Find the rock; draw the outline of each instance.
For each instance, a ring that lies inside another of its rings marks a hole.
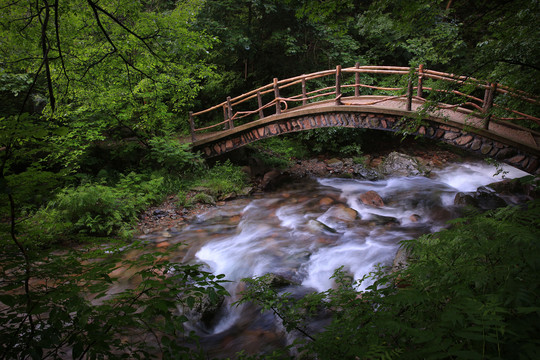
[[[360,164],[356,164],[352,165],[352,172],[355,176],[368,180],[373,181],[377,180],[381,178],[381,175],[376,171],[375,170],[366,168],[364,165]]]
[[[332,204],[335,201],[331,198],[329,197],[325,197],[323,198],[319,201],[319,205],[322,206],[324,206]]]
[[[421,218],[420,216],[416,214],[411,214],[409,218],[411,222],[418,222]]]
[[[479,208],[483,210],[489,210],[507,206],[507,203],[501,198],[493,191],[485,187],[480,187],[477,191],[476,199]]]
[[[454,205],[459,206],[468,206],[477,207],[477,202],[475,198],[471,194],[461,193],[463,192],[458,192],[455,197],[454,200]]]
[[[165,211],[160,209],[156,209],[158,210],[153,211],[153,215],[158,218],[160,218],[166,216],[167,216],[168,213]]]
[[[421,166],[416,159],[410,156],[396,152],[391,152],[385,159],[381,165],[381,172],[386,175],[397,176],[416,176],[425,175],[426,171],[420,168]]]
[[[402,247],[400,247],[396,253],[395,257],[394,258],[392,268],[392,272],[398,271],[404,269],[407,265],[410,254],[408,250]]]
[[[325,162],[329,167],[334,168],[339,168],[343,167],[343,161],[340,160],[335,158],[333,158],[326,161]]]
[[[194,322],[201,322],[208,326],[212,323],[224,301],[225,297],[222,295],[217,295],[217,299],[213,302],[208,294],[204,294],[198,299],[196,301],[192,309],[185,315],[189,318]]]
[[[263,189],[267,189],[273,186],[273,184],[282,174],[281,170],[274,169],[264,174],[263,178],[261,182],[261,188]]]
[[[467,206],[471,206],[481,210],[489,210],[507,206],[506,201],[500,197],[492,190],[486,187],[479,187],[476,192],[472,193],[457,193],[453,203],[456,205]]]
[[[278,288],[293,285],[299,285],[282,275],[277,274],[273,273],[269,273],[267,274],[266,274],[268,282],[267,283],[270,287],[274,288]]]
[[[194,201],[198,203],[213,205],[216,205],[216,201],[215,200],[211,195],[204,193],[198,193],[191,199]]]
[[[331,219],[335,219],[347,222],[354,221],[357,217],[358,213],[354,210],[342,204],[338,204],[333,206],[326,211],[323,216]]]
[[[364,193],[359,196],[360,200],[366,205],[372,206],[375,207],[381,207],[385,206],[383,200],[379,194],[372,190],[365,193]]]
[[[335,233],[338,232],[334,229],[317,220],[309,220],[307,224],[308,229],[318,232],[321,231],[327,231],[331,233]]]
[[[375,224],[379,226],[394,225],[399,225],[400,221],[397,219],[393,217],[386,216],[374,214],[370,214],[370,217],[372,217],[372,221],[376,223]]]

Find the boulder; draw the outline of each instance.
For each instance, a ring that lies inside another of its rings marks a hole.
[[[424,176],[427,172],[415,158],[401,153],[393,152],[388,155],[380,166],[382,173],[386,175],[397,176]]]
[[[376,207],[381,207],[385,206],[383,200],[379,194],[372,190],[367,192],[360,195],[359,197],[362,202],[366,205]]]

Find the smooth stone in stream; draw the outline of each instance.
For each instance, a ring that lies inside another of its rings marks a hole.
[[[376,207],[382,207],[385,205],[384,204],[383,200],[379,194],[372,190],[371,190],[360,195],[359,197],[362,202],[366,205]]]
[[[315,232],[326,231],[331,233],[335,233],[338,232],[334,229],[317,220],[308,220],[307,227],[308,229]]]
[[[353,209],[346,206],[342,204],[337,205],[333,206],[326,211],[322,216],[332,219],[343,220],[341,221],[349,222],[354,221],[358,216],[357,212]]]

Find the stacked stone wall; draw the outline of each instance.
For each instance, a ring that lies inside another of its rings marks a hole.
[[[489,157],[516,167],[533,174],[540,174],[540,162],[538,156],[527,153],[522,150],[475,133],[474,129],[460,128],[429,120],[422,121],[422,125],[418,126],[409,121],[403,120],[403,116],[365,113],[347,113],[333,112],[283,119],[239,132],[209,144],[200,147],[205,157],[214,157],[236,149],[259,140],[288,133],[327,127],[337,127],[362,128],[394,132],[405,129],[409,126],[414,126],[413,130],[407,128],[407,132],[444,142],[484,157]]]

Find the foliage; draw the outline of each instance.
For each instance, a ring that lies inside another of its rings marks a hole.
[[[202,159],[196,154],[190,151],[188,144],[180,144],[178,140],[174,139],[159,137],[154,137],[148,141],[151,148],[150,155],[150,159],[158,163],[160,167],[166,168],[169,172],[180,173],[186,170],[196,171],[202,167]]]
[[[404,241],[403,245],[411,254],[410,263],[406,269],[391,273],[382,268],[370,276],[375,282],[361,293],[357,288],[362,281],[354,282],[341,268],[334,274],[336,288],[296,299],[287,293],[281,293],[272,288],[265,277],[245,280],[250,284],[240,302],[255,301],[261,305],[262,310],[271,310],[281,318],[288,331],[299,330],[309,336],[310,341],[302,340],[300,350],[319,359],[398,358],[402,359],[433,358],[509,358],[534,359],[540,347],[537,337],[540,321],[539,300],[540,284],[536,275],[540,264],[539,224],[540,202],[535,201],[522,208],[505,208],[472,217],[453,221],[452,228],[414,240]],[[331,313],[331,323],[321,332],[308,332],[307,324],[310,319]]]
[[[258,159],[269,168],[285,168],[291,165],[291,161],[295,159],[301,159],[308,156],[309,151],[305,145],[295,137],[295,138],[283,136],[278,137],[273,137],[259,141],[249,146],[256,151],[250,156]]]
[[[15,256],[3,244],[0,291],[0,300],[3,305],[0,311],[0,357],[5,358],[57,359],[69,356],[75,359],[96,358],[120,359],[125,358],[203,359],[201,351],[197,349],[196,337],[186,329],[186,309],[193,309],[202,300],[216,302],[219,296],[226,295],[221,278],[203,271],[196,265],[179,264],[168,260],[169,253],[147,252],[148,244],[129,245],[122,250],[112,246],[95,249],[86,249],[58,254],[44,252],[28,248],[33,263],[26,273],[20,256]],[[127,280],[123,273],[132,269],[131,286],[124,285]],[[124,258],[130,251],[140,254],[134,259]]]
[[[156,203],[163,198],[164,177],[148,176],[132,173],[124,176],[113,186],[97,183],[87,183],[76,187],[63,189],[46,207],[39,210],[35,216],[29,219],[30,225],[35,224],[42,228],[43,233],[40,237],[54,242],[56,237],[63,237],[71,235],[86,234],[97,236],[104,236],[117,235],[128,236],[137,218],[138,213],[147,207]]]
[[[224,163],[217,163],[207,171],[205,172],[203,177],[198,178],[191,186],[192,188],[203,187],[208,194],[216,198],[219,198],[231,194],[231,193],[240,194],[247,185],[247,176],[240,167],[234,165],[227,159]]]
[[[299,134],[306,147],[317,153],[327,152],[335,154],[340,154],[344,156],[354,156],[362,154],[361,146],[363,142],[362,135],[366,131],[363,129],[358,129],[336,128],[332,127],[330,128],[324,128],[305,131]]]

